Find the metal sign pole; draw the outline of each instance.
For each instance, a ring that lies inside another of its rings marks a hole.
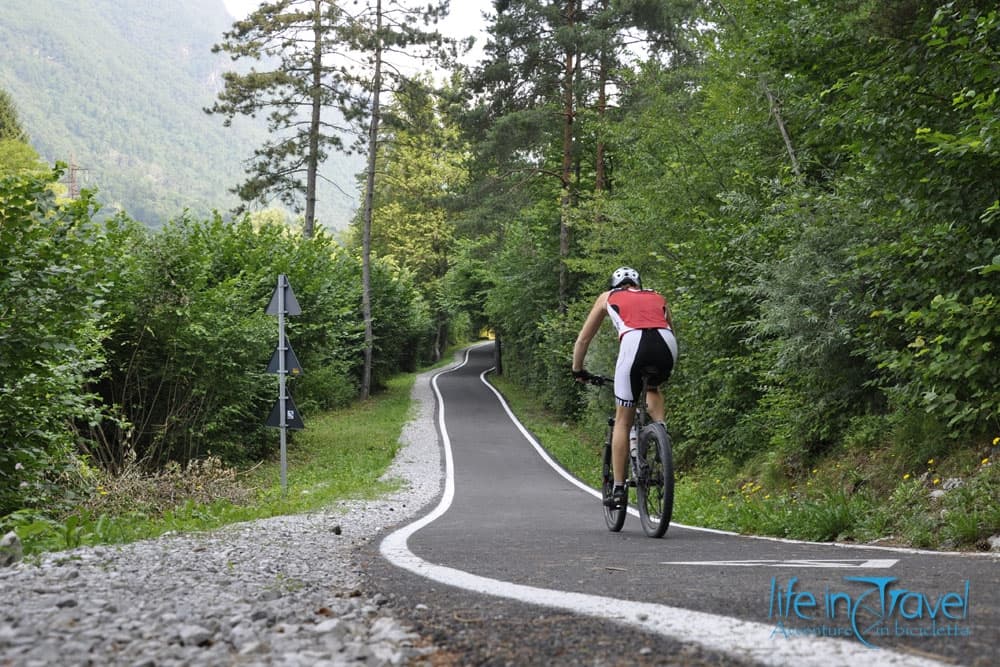
[[[280,480],[283,496],[287,495],[287,410],[286,387],[286,368],[285,311],[285,305],[284,301],[286,276],[282,273],[278,278],[277,292],[278,306],[278,352],[279,401],[280,419]]]
[[[269,315],[278,316],[278,344],[267,369],[269,373],[277,373],[279,377],[279,395],[266,422],[266,426],[280,429],[280,479],[283,497],[287,494],[287,434],[289,430],[304,429],[304,424],[292,398],[288,393],[287,378],[289,373],[298,376],[302,370],[288,340],[285,329],[287,316],[301,315],[301,309],[294,295],[286,275],[282,274],[278,276],[276,289],[265,311]]]

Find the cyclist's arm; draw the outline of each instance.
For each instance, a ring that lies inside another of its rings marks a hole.
[[[583,371],[584,360],[591,341],[599,329],[601,324],[607,313],[607,301],[609,292],[605,292],[598,296],[584,324],[579,333],[574,345],[572,371]]]

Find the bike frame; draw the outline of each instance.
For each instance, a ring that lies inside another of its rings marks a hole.
[[[646,398],[651,372],[643,372],[641,395],[636,398],[636,408],[630,429],[634,427],[638,441],[638,448],[634,454],[629,446],[626,486],[636,489],[636,497],[643,529],[648,536],[658,538],[664,535],[669,526],[673,503],[673,472],[671,439],[663,424],[651,422]],[[616,417],[608,419],[608,430],[603,450],[602,489],[605,498],[610,491],[611,482],[609,477],[613,454],[612,444]],[[627,512],[627,505],[618,507],[605,506],[604,511],[607,527],[613,532],[619,532],[623,526]],[[591,375],[588,380],[591,384],[602,386],[613,381],[609,378]],[[648,504],[651,492],[653,503]]]

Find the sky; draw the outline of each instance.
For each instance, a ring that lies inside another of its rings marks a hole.
[[[485,23],[481,15],[485,11],[493,12],[492,0],[451,0],[449,16],[440,24],[441,32],[456,38],[463,38],[476,35],[476,45],[473,50],[463,62],[472,63],[477,60],[485,40],[484,32]],[[261,0],[222,0],[230,14],[237,18],[243,18],[263,2]]]

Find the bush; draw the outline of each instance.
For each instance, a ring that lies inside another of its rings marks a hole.
[[[185,462],[204,456],[211,450],[231,463],[259,457],[265,450],[263,421],[269,411],[274,381],[264,373],[277,336],[263,309],[270,294],[263,285],[266,266],[261,266],[265,234],[256,234],[247,222],[231,225],[217,217],[205,222],[182,218],[155,232],[134,228],[128,255],[108,307],[116,318],[106,345],[108,369],[98,387],[107,405],[116,407],[120,422],[105,422],[97,433],[101,446],[92,450],[107,467],[115,471],[134,453],[140,462],[156,467],[170,460]]]
[[[100,416],[92,396],[85,391],[86,377],[100,367],[103,358],[100,343],[106,323],[101,309],[108,290],[109,272],[115,257],[115,229],[91,223],[90,214],[96,208],[89,192],[84,192],[79,201],[59,201],[52,190],[61,173],[57,170],[46,176],[8,176],[0,179],[0,516],[23,507],[49,507],[61,501],[69,483],[80,478],[81,464],[76,455],[75,421],[96,422]]]
[[[267,457],[277,441],[263,424],[277,396],[277,379],[265,371],[278,342],[276,318],[265,313],[280,274],[286,274],[302,313],[286,318],[286,334],[304,373],[289,384],[300,411],[341,407],[357,396],[364,346],[359,262],[321,233],[307,240],[278,224],[255,224],[248,218],[226,223],[217,215],[206,221],[183,216],[156,232],[134,228],[109,308],[116,316],[106,347],[108,369],[98,388],[106,403],[115,406],[119,420],[104,422],[96,433],[94,455],[114,471],[133,454],[142,465],[155,469],[172,460],[185,465],[213,453],[230,466]],[[430,334],[426,309],[406,274],[378,263],[373,273],[373,301],[375,316],[375,378],[382,383],[401,370],[412,370]]]

